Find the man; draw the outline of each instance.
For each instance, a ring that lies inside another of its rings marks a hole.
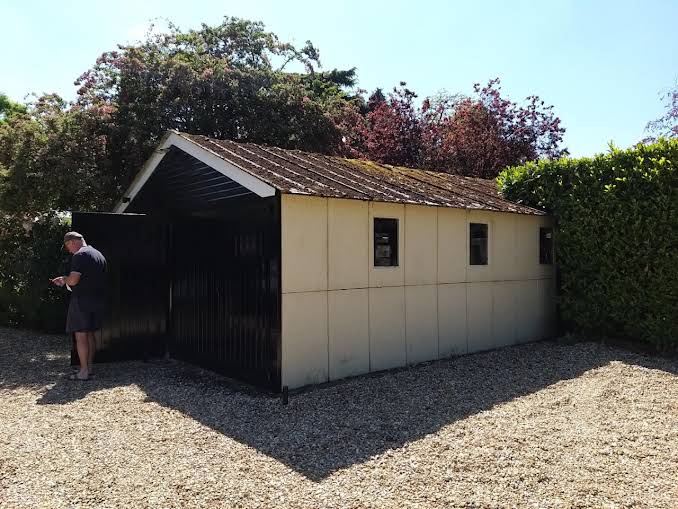
[[[77,352],[80,360],[80,368],[77,374],[71,375],[70,380],[88,380],[90,376],[95,349],[95,332],[101,328],[103,319],[105,296],[106,270],[106,260],[100,252],[86,243],[84,238],[80,233],[72,231],[67,233],[64,238],[64,246],[72,255],[71,270],[68,275],[54,278],[50,281],[58,287],[66,285],[71,288],[72,294],[67,315],[66,332],[75,334]]]

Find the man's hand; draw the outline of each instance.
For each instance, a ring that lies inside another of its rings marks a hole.
[[[52,284],[57,285],[55,286],[61,287],[65,285],[66,284],[64,276],[60,276],[50,280]]]

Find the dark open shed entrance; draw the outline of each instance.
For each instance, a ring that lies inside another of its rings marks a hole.
[[[262,197],[182,150],[171,146],[138,193],[131,200],[124,214],[73,213],[73,227],[106,256],[109,264],[108,310],[97,355],[97,361],[158,357],[167,354],[276,391],[281,389],[280,195]]]

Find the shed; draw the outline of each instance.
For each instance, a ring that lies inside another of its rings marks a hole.
[[[167,133],[111,214],[74,213],[73,226],[108,257],[110,270],[108,310],[97,359],[118,359],[168,354],[276,391],[447,357],[541,339],[552,334],[554,319],[554,278],[551,220],[544,212],[502,199],[494,181],[383,165],[370,162],[222,140],[172,131]]]

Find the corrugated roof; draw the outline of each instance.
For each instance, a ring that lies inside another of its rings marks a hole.
[[[400,203],[417,204],[539,215],[544,215],[542,211],[506,200],[499,193],[495,181],[437,172],[397,167],[366,161],[278,148],[255,144],[212,139],[206,136],[175,132],[180,136],[268,184],[282,193]]]

